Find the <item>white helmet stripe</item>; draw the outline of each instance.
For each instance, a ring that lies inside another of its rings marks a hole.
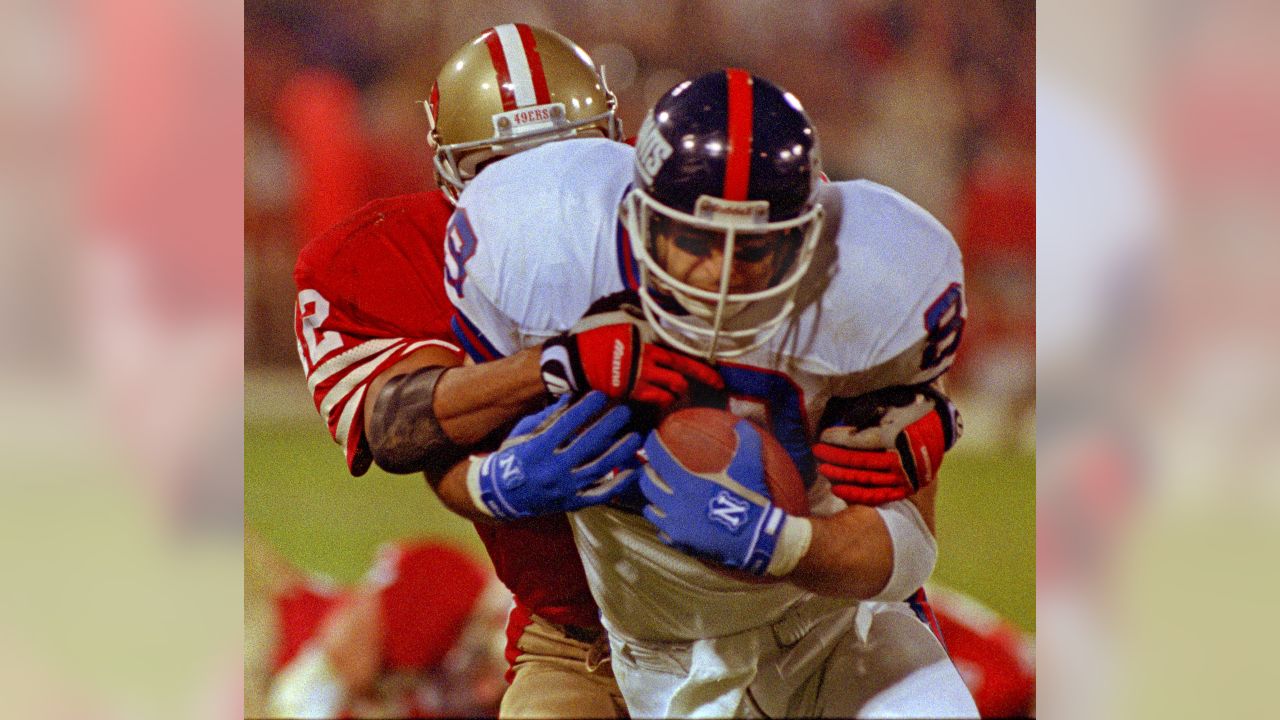
[[[532,73],[522,40],[518,30],[514,24],[505,24],[494,27],[499,38],[507,65],[512,86],[512,91],[519,108],[538,103]]]

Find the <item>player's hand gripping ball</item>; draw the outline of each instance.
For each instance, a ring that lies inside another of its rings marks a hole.
[[[769,570],[785,525],[794,517],[808,516],[808,502],[803,480],[781,444],[769,433],[726,411],[710,408],[688,408],[668,415],[646,441],[645,448],[649,463],[639,485],[649,503],[643,514],[658,528],[660,540],[671,546],[724,567],[745,572],[729,573],[740,579],[754,579]]]

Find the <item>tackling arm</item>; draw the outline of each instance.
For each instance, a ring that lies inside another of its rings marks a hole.
[[[479,365],[445,366],[452,358],[426,351],[410,357],[379,376],[371,387],[377,399],[366,406],[367,435],[375,459],[382,468],[397,472],[422,471],[442,502],[456,513],[473,521],[489,522],[565,510],[609,500],[625,478],[625,474],[599,486],[594,483],[613,468],[623,466],[639,446],[639,437],[634,434],[617,439],[630,415],[625,406],[613,409],[611,423],[600,422],[586,427],[587,422],[605,407],[606,397],[600,392],[588,394],[589,403],[556,420],[546,432],[528,426],[530,418],[546,416],[550,409],[528,416],[547,394],[539,367],[540,349],[534,348]],[[511,468],[486,461],[487,457],[468,456],[497,430],[526,415],[499,449],[519,461],[527,490],[536,490],[531,497],[522,497],[520,487],[504,487]],[[581,435],[571,448],[555,449],[577,433]],[[485,502],[486,496],[504,495],[497,505]]]
[[[397,423],[408,424],[405,419],[396,416],[408,410],[394,402],[383,392],[390,380],[425,368],[438,367],[446,369],[434,383],[432,410],[437,421],[448,437],[460,445],[472,445],[481,441],[496,429],[535,409],[546,392],[538,371],[538,349],[525,350],[507,358],[479,365],[461,365],[455,355],[433,348],[425,348],[390,367],[370,383],[370,395],[378,400],[365,406],[365,420],[371,446],[383,445],[390,450],[396,450],[411,439],[403,435],[373,437],[375,427],[396,428]]]
[[[535,409],[545,392],[538,369],[539,352],[533,349],[481,365],[460,366],[455,355],[430,346],[411,355],[380,374],[370,383],[370,395],[376,401],[365,404],[365,424],[369,445],[378,464],[386,470],[400,473],[425,471],[433,486],[437,486],[449,467],[496,430]]]

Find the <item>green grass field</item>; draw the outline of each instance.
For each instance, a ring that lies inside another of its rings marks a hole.
[[[470,524],[444,509],[419,476],[391,476],[375,468],[359,479],[347,475],[340,450],[328,437],[317,417],[247,422],[245,440],[245,526],[256,529],[289,559],[307,569],[344,581],[355,579],[368,566],[378,543],[396,538],[425,535],[454,539],[483,557],[483,549]],[[938,521],[940,556],[935,579],[971,594],[1030,631],[1035,627],[1035,455],[1008,456],[966,448],[964,442],[946,458],[940,486]]]

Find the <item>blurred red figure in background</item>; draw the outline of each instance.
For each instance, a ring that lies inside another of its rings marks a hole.
[[[360,98],[354,83],[333,70],[310,68],[300,72],[289,80],[277,102],[276,112],[287,142],[294,154],[298,171],[296,205],[299,242],[319,236],[369,200],[369,152],[360,118]]]
[[[506,685],[503,681],[505,636],[503,632],[512,597],[484,564],[450,545],[430,540],[407,540],[383,546],[367,575],[355,586],[341,587],[298,571],[251,533],[246,539],[246,574],[246,602],[246,613],[253,607],[268,617],[258,619],[270,639],[261,650],[259,699],[246,694],[246,713],[283,717],[452,716],[494,714]],[[249,597],[256,580],[265,586],[259,596]]]
[[[949,654],[974,699],[982,718],[1030,717],[1034,715],[1036,694],[1034,640],[1014,625],[974,599],[955,590],[929,583],[927,590],[929,601],[937,619]]]

